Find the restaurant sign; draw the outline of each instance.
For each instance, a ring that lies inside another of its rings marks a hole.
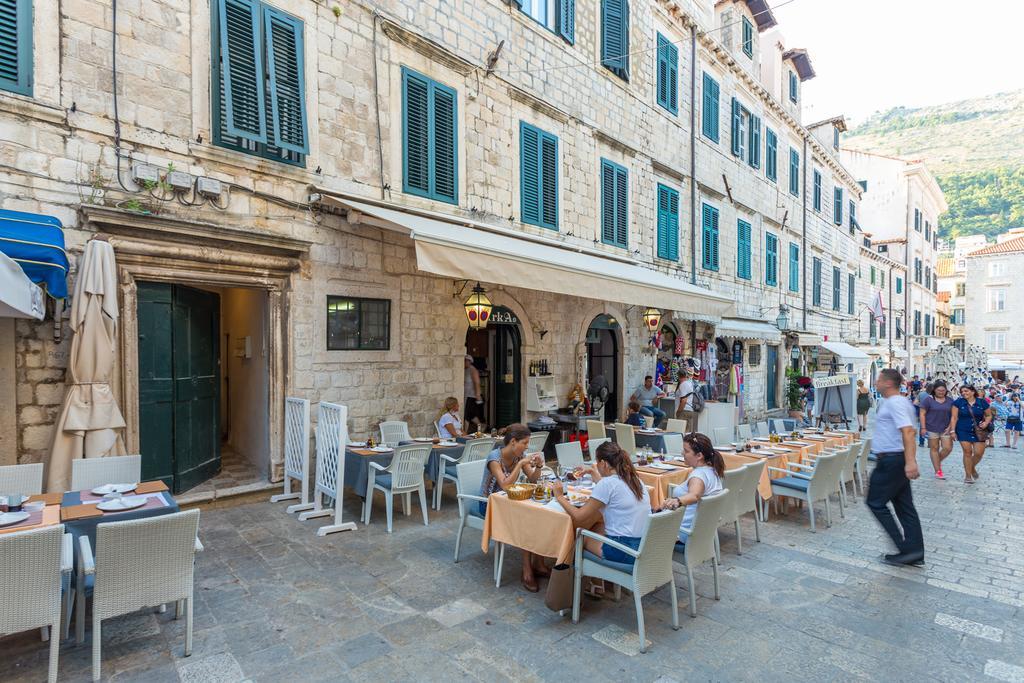
[[[494,306],[491,313],[489,321],[489,325],[519,325],[519,321],[514,312],[507,308],[502,306]]]
[[[835,375],[831,376],[818,377],[813,379],[813,385],[815,389],[821,389],[831,387],[837,387],[849,385],[851,381],[850,375]]]

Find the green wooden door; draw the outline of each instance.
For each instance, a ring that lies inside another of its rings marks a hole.
[[[178,285],[139,283],[139,312],[140,436],[144,478],[161,478],[177,493],[191,488],[216,474],[220,470],[219,430],[219,295]]]
[[[501,428],[520,421],[521,417],[520,341],[518,327],[511,325],[495,325],[494,348],[495,406],[495,426]]]
[[[767,384],[767,409],[772,410],[778,408],[777,392],[778,390],[777,384],[778,376],[777,372],[778,354],[779,347],[774,345],[767,345],[767,373],[768,377]]]

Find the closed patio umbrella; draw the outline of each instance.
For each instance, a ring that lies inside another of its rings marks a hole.
[[[86,244],[73,291],[70,326],[74,333],[68,367],[68,383],[61,414],[56,424],[48,471],[48,491],[64,491],[70,487],[70,464],[73,459],[126,454],[120,431],[125,427],[125,421],[117,405],[109,384],[115,356],[116,330],[118,316],[116,267],[112,245],[104,241],[93,239]]]

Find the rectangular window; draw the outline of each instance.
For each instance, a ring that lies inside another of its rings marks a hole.
[[[921,336],[921,311],[914,311],[913,334],[915,336]]]
[[[557,33],[570,44],[574,44],[575,0],[521,0],[518,4],[523,12],[551,31]]]
[[[761,119],[751,113],[734,97],[732,103],[731,148],[732,154],[747,162],[752,168],[760,168],[761,156]]]
[[[675,261],[678,260],[679,220],[679,192],[658,183],[657,190],[658,195],[657,218],[657,243],[658,257]]]
[[[796,103],[798,102],[798,79],[797,74],[793,71],[789,71],[789,98],[791,102]]]
[[[883,320],[879,322],[879,336],[884,340],[887,336],[887,331],[886,322]]]
[[[926,243],[931,241],[931,230],[930,221],[925,221],[924,228],[924,238]]]
[[[876,328],[877,323],[874,314],[869,312],[868,316],[869,326],[869,337],[875,338],[877,333]]]
[[[702,204],[702,262],[703,268],[715,271],[719,270],[719,210],[707,204]]]
[[[840,133],[839,128],[834,126],[833,129],[833,148],[838,151],[840,146]]]
[[[520,131],[521,155],[521,180],[520,184],[522,221],[532,225],[557,230],[559,217],[558,204],[558,137],[521,121]]]
[[[922,263],[919,258],[915,257],[914,260],[914,281],[920,285],[922,281]]]
[[[28,96],[33,95],[33,23],[32,0],[0,0],[0,89]]]
[[[839,267],[833,267],[832,272],[832,310],[839,311],[841,307],[841,275]]]
[[[932,330],[931,323],[932,325],[931,315],[925,312],[924,317],[924,335],[926,336],[932,334]]]
[[[719,104],[719,83],[705,72],[703,76],[702,99],[702,135],[718,144],[719,141],[719,119],[720,115]]]
[[[800,252],[797,244],[791,242],[789,252],[789,291],[798,293],[800,285],[800,265],[799,258]]]
[[[903,291],[903,279],[900,277],[896,277],[896,294],[901,294]]]
[[[951,319],[951,323],[957,325],[963,325],[965,320],[965,309],[961,308],[953,309]]]
[[[834,213],[833,220],[836,225],[842,225],[843,219],[843,205],[844,201],[843,194],[843,189],[839,187],[835,187],[834,190],[833,213]]]
[[[303,22],[257,0],[215,0],[211,44],[212,82],[217,84],[212,93],[213,137],[217,145],[303,167],[308,149],[304,67]]]
[[[737,277],[748,280],[751,280],[752,240],[752,231],[751,224],[743,220],[738,220],[737,225]]]
[[[884,289],[886,285],[886,276],[885,271],[879,271],[879,280],[880,286],[883,290]]]
[[[335,296],[327,296],[327,350],[390,350],[390,299],[371,299]]]
[[[602,40],[601,47],[601,61],[604,66],[624,80],[629,80],[629,11],[628,0],[602,0],[601,21]]]
[[[662,107],[673,114],[678,114],[678,49],[676,45],[659,33],[656,37],[657,41],[657,81],[656,85],[657,103]]]
[[[797,150],[790,148],[789,191],[791,195],[798,196],[800,191],[799,186],[800,157]]]
[[[1002,277],[1006,275],[1007,271],[1007,266],[1006,262],[1000,261],[993,261],[988,264],[988,277]]]
[[[816,169],[812,171],[813,185],[813,192],[812,196],[813,200],[813,209],[816,211],[820,211],[822,206],[822,177],[820,172]]]
[[[1006,293],[1006,289],[1000,288],[989,289],[987,293],[987,312],[1000,312],[1005,310]]]
[[[856,213],[856,205],[852,199],[849,202],[849,227],[852,234],[855,230],[857,226]]]
[[[966,283],[956,283],[956,297],[964,297],[966,294]]]
[[[870,285],[874,285],[876,282],[876,270],[874,266],[871,266],[869,272]]]
[[[766,142],[765,149],[765,165],[766,177],[773,182],[777,180],[777,137],[774,131],[766,127],[765,132],[765,138]]]
[[[914,208],[914,230],[920,232],[922,229],[922,215],[920,209]]]
[[[932,282],[931,271],[930,266],[925,266],[925,286],[928,290],[932,288]]]
[[[987,349],[990,351],[1005,351],[1005,333],[1001,332],[996,333],[989,333],[987,336]]]
[[[847,308],[848,314],[853,315],[855,311],[855,276],[852,274],[848,274]]]
[[[741,21],[742,27],[742,50],[746,56],[752,58],[753,56],[754,31],[752,22],[748,18],[744,16]]]
[[[404,156],[403,189],[405,193],[454,204],[458,203],[457,155],[457,102],[455,90],[432,80],[403,66],[403,148]]]
[[[821,305],[822,263],[818,257],[814,257],[812,263],[812,305],[819,306]]]
[[[602,242],[611,245],[626,248],[628,244],[628,172],[626,168],[609,160],[601,159],[601,203]]]
[[[773,233],[766,233],[766,246],[765,279],[766,284],[770,286],[776,286],[778,283],[778,262],[779,258],[778,249],[778,239]]]

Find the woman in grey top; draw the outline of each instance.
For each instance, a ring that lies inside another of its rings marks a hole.
[[[930,393],[919,401],[920,438],[927,438],[928,442],[931,460],[937,479],[945,479],[941,464],[944,459],[950,455],[953,445],[953,436],[949,429],[952,406],[952,400],[948,395],[948,389],[944,380],[937,380],[931,387]]]

